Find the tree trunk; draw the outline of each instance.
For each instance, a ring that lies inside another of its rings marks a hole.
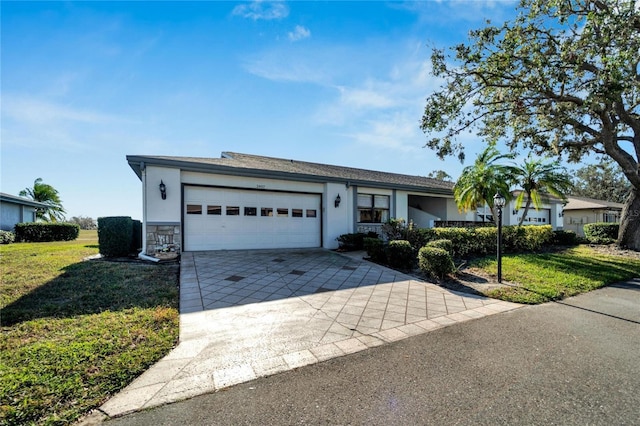
[[[640,251],[640,190],[633,187],[625,203],[622,211],[621,220],[618,238],[618,244],[620,247]]]

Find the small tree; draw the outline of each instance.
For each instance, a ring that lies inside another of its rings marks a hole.
[[[536,159],[529,156],[520,167],[516,167],[512,169],[515,184],[521,187],[523,191],[517,196],[515,208],[520,209],[525,202],[524,212],[518,224],[522,224],[531,206],[538,210],[542,207],[543,202],[548,202],[548,193],[566,201],[566,194],[571,187],[572,183],[566,171],[557,161],[553,162],[549,162],[542,159]]]
[[[93,230],[97,229],[97,225],[95,220],[93,218],[89,217],[78,216],[74,216],[68,221],[79,225],[81,230]]]
[[[497,191],[508,200],[510,199],[510,186],[515,170],[512,166],[498,164],[498,160],[514,158],[512,154],[500,154],[498,150],[491,143],[484,151],[480,153],[472,166],[468,166],[464,168],[460,177],[454,187],[454,198],[457,204],[458,208],[462,211],[474,210],[480,206],[488,205],[490,207],[494,220],[498,220],[494,210],[494,202],[493,198]]]
[[[591,164],[576,170],[571,195],[585,197],[619,203],[624,203],[631,191],[631,185],[624,175],[619,165],[609,158],[603,157],[598,164]]]
[[[32,188],[26,188],[19,193],[20,196],[30,198],[31,200],[46,204],[48,207],[40,208],[36,208],[36,218],[43,221],[52,222],[63,221],[65,212],[57,190],[50,185],[43,183],[41,178],[37,178]]]

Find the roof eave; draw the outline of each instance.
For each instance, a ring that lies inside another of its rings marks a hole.
[[[161,166],[181,169],[186,171],[208,173],[214,172],[234,176],[248,176],[248,177],[277,179],[308,182],[315,183],[323,183],[328,182],[362,186],[370,186],[385,189],[390,189],[425,192],[441,195],[453,195],[452,189],[428,187],[417,185],[395,184],[391,183],[356,179],[349,179],[278,171],[250,168],[243,168],[214,164],[204,164],[187,161],[152,157],[130,155],[126,157],[130,166],[140,179],[145,165],[152,164],[157,166]]]

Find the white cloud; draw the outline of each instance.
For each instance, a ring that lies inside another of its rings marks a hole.
[[[294,31],[288,33],[288,36],[289,40],[295,42],[303,39],[308,38],[312,35],[311,34],[310,30],[300,25],[296,25]]]
[[[283,1],[266,2],[261,0],[257,0],[247,4],[242,4],[235,7],[232,12],[233,15],[237,15],[246,18],[256,20],[271,20],[282,19],[288,16],[289,10],[288,6]]]

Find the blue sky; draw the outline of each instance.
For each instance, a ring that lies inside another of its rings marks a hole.
[[[413,2],[384,1],[171,2],[1,2],[1,92],[1,191],[15,195],[39,177],[59,190],[68,217],[125,215],[141,218],[141,184],[125,160],[127,154],[219,157],[223,150],[417,175],[441,169],[457,179],[463,166],[454,157],[441,162],[432,151],[423,147],[427,139],[418,127],[426,98],[440,83],[430,75],[430,54],[432,47],[447,47],[465,41],[469,30],[483,26],[485,18],[497,23],[514,16],[515,1],[431,1]],[[481,141],[470,134],[466,139],[468,163],[482,147]]]

